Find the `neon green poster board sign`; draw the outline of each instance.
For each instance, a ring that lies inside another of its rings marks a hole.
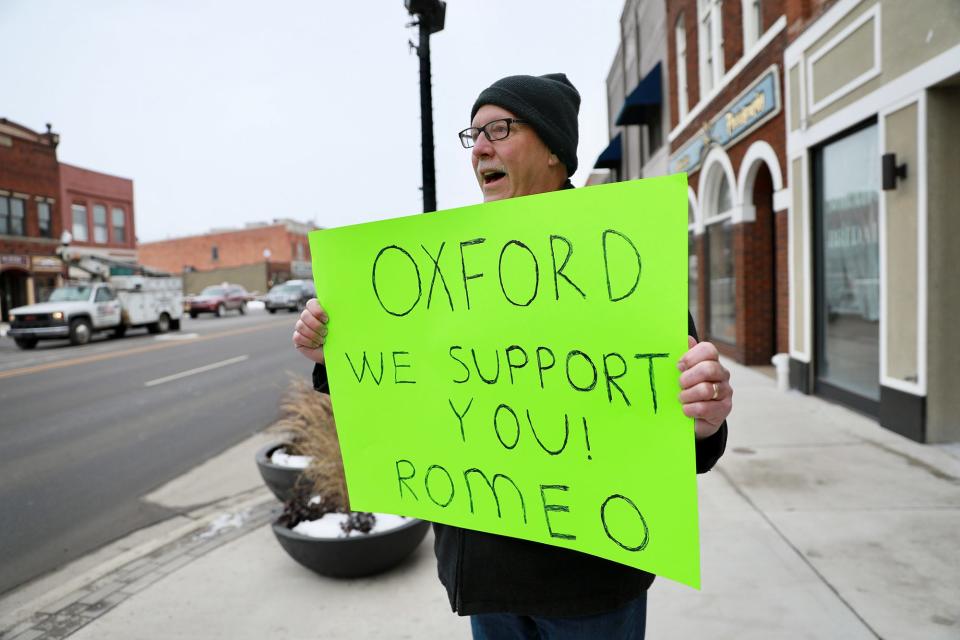
[[[352,509],[400,514],[575,549],[699,587],[699,553],[693,421],[681,413],[677,362],[687,349],[687,185],[685,173],[672,176],[556,192],[354,226],[312,232],[309,238],[318,297],[330,315],[325,354]]]

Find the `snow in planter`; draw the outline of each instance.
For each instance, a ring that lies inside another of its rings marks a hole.
[[[304,469],[309,465],[312,459],[310,456],[292,455],[287,453],[285,448],[281,447],[273,452],[270,457],[270,462],[275,465],[289,468]]]
[[[316,538],[341,538],[367,535],[361,531],[351,528],[346,533],[351,514],[337,513],[327,513],[317,520],[302,521],[290,530],[303,535]],[[392,514],[385,514],[377,513],[372,515],[376,518],[369,533],[380,533],[401,527],[409,522],[409,518]]]

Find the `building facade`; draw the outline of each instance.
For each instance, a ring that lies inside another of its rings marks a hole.
[[[626,0],[620,19],[620,43],[607,77],[608,128],[611,142],[598,159],[594,168],[610,171],[607,180],[626,180],[649,176],[664,175],[667,169],[668,151],[665,134],[669,127],[669,103],[665,73],[667,44],[664,27],[666,16],[664,0]],[[601,182],[597,179],[591,178],[591,185]]]
[[[785,0],[672,0],[667,3],[666,25],[670,96],[669,173],[687,172],[689,184],[688,222],[689,226],[689,306],[702,335],[716,344],[721,352],[744,364],[769,364],[773,355],[788,349],[787,208],[785,139],[782,59],[788,36]]]
[[[235,281],[254,291],[264,291],[274,284],[293,278],[312,278],[312,271],[307,234],[317,227],[288,219],[279,219],[269,223],[252,223],[241,229],[215,230],[205,234],[139,244],[139,260],[146,266],[171,273],[192,272],[221,272],[225,281],[232,275]],[[264,264],[264,269],[244,270],[240,268]]]
[[[6,320],[10,309],[44,299],[47,292],[58,284],[63,268],[57,253],[62,224],[57,208],[60,196],[59,175],[56,152],[59,136],[48,128],[47,133],[39,133],[0,117],[0,308],[2,312],[1,322]]]
[[[819,4],[813,15],[799,15],[784,55],[789,199],[789,346],[792,387],[821,395],[877,417],[881,424],[922,442],[960,441],[960,395],[955,390],[956,353],[952,346],[960,305],[960,262],[955,258],[960,229],[960,185],[955,147],[960,138],[960,5],[954,0],[903,2],[896,0],[841,0]]]
[[[60,213],[64,230],[71,232],[70,255],[76,257],[91,253],[121,262],[136,263],[137,259],[134,208],[133,180],[98,172],[59,162],[60,190]],[[83,277],[82,272],[70,275]]]

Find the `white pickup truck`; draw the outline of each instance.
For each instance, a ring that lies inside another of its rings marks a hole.
[[[73,345],[86,344],[96,332],[111,331],[115,337],[122,337],[128,328],[144,326],[152,333],[164,333],[170,329],[179,330],[183,306],[182,283],[180,277],[112,276],[107,283],[98,281],[71,284],[54,289],[47,302],[14,308],[9,315],[10,328],[8,334],[21,349],[33,349],[40,339],[69,339]]]

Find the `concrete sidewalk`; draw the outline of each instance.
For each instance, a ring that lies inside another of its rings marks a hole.
[[[919,446],[879,427],[873,420],[815,398],[777,390],[773,380],[756,371],[728,362],[736,392],[727,453],[713,472],[699,478],[703,589],[699,592],[666,580],[657,580],[649,597],[648,638],[814,639],[960,639],[960,463],[956,447]],[[436,577],[431,535],[401,567],[375,578],[348,581],[325,579],[299,566],[282,551],[267,524],[278,513],[278,505],[263,487],[253,463],[253,452],[268,438],[258,435],[151,494],[148,499],[180,510],[183,516],[136,534],[0,600],[0,639],[23,640],[70,638],[75,640],[389,638],[469,638],[469,624],[451,612]]]

